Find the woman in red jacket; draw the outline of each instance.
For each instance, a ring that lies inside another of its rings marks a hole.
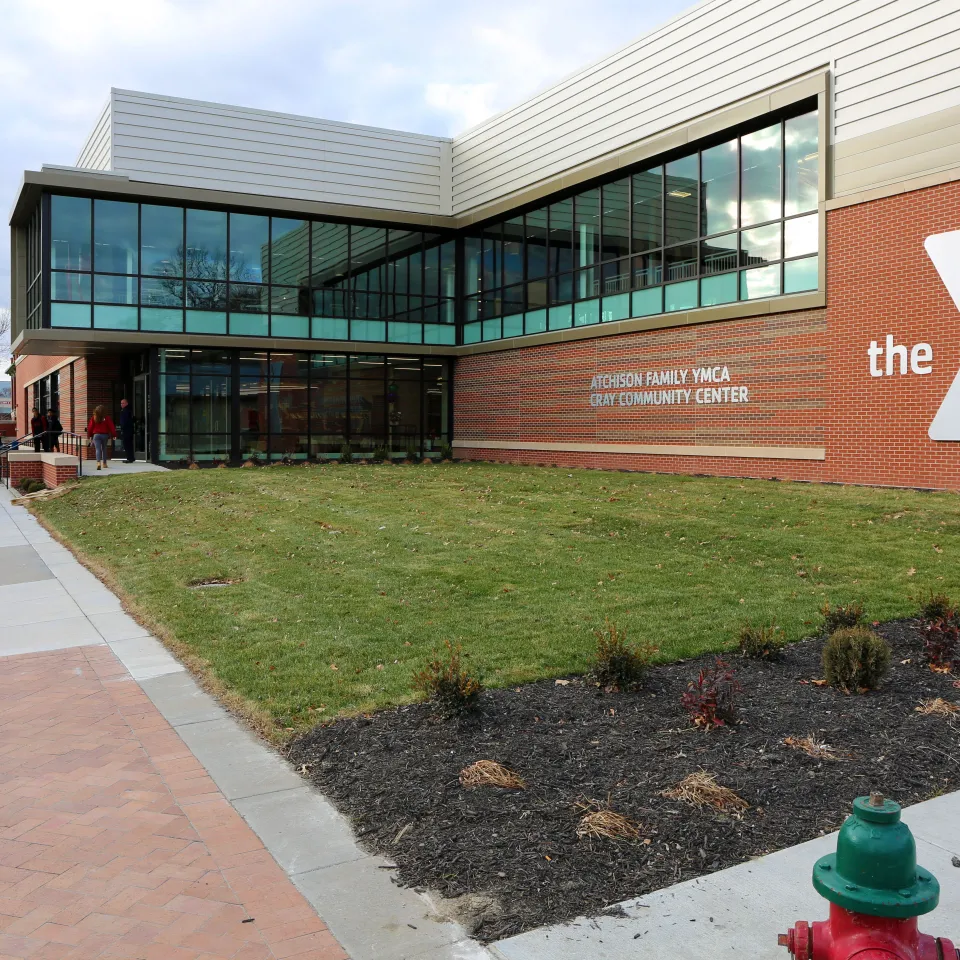
[[[97,462],[97,470],[107,467],[107,446],[110,439],[116,439],[116,431],[112,419],[106,415],[102,405],[98,405],[95,409],[87,427],[87,432],[93,443]]]

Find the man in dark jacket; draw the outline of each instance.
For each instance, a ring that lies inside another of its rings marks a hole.
[[[126,398],[121,400],[121,410],[119,420],[119,425],[124,451],[125,463],[134,463],[134,427],[132,410]]]

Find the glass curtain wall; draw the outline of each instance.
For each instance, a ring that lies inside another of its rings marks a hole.
[[[818,113],[813,110],[673,159],[481,229],[464,240],[464,343],[470,343],[818,289],[819,246]]]
[[[54,195],[50,197],[51,326],[151,332],[439,344],[455,344],[456,241],[440,234],[254,214],[121,201]]]
[[[375,448],[386,447],[391,456],[434,455],[449,438],[449,370],[446,361],[428,358],[273,351],[225,351],[163,349],[159,351],[159,460],[223,461],[253,458],[274,460],[339,457],[344,443],[350,443],[357,458],[370,454]]]
[[[49,222],[41,217],[29,230],[28,323],[40,323],[45,293],[39,263],[49,255],[50,323],[56,327],[406,344],[470,343],[815,290],[819,279],[818,111],[745,127],[747,132],[709,140],[700,148],[631,170],[629,174],[457,235],[393,227],[59,195],[49,195]],[[291,427],[284,435],[303,436]]]

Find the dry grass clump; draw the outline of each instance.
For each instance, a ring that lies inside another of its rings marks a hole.
[[[748,808],[749,804],[730,789],[717,783],[714,775],[701,770],[686,777],[676,786],[663,791],[661,795],[667,798],[681,801],[700,808],[711,807],[724,812],[739,812]]]
[[[949,702],[939,697],[922,701],[915,709],[916,711],[926,716],[933,716],[950,717],[960,712],[960,707],[955,703]]]
[[[835,749],[823,741],[817,739],[812,735],[800,738],[786,737],[783,741],[784,745],[791,748],[801,750],[816,759],[841,760],[842,758]]]
[[[575,808],[584,814],[578,822],[576,833],[578,839],[602,839],[634,841],[640,838],[640,827],[636,822],[610,809],[609,805],[593,799],[587,799],[576,802]]]
[[[460,784],[466,788],[473,788],[489,786],[505,789],[523,790],[526,786],[525,781],[517,774],[499,763],[489,760],[480,760],[468,766],[461,771],[459,777]]]

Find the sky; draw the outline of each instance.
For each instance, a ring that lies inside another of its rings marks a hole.
[[[694,0],[486,0],[482,4],[440,0],[138,0],[134,3],[99,0],[0,0],[0,198],[9,213],[25,169],[38,170],[42,164],[72,165],[107,99],[111,86],[437,135],[457,134],[620,47],[693,5]],[[10,305],[9,232],[0,229],[0,308]]]

